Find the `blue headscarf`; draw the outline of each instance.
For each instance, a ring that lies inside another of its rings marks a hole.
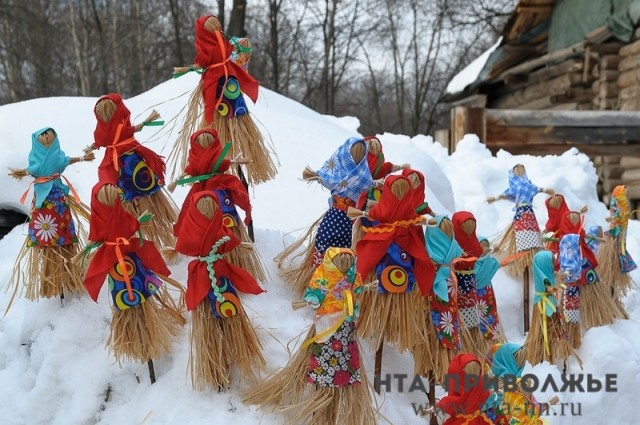
[[[545,302],[544,305],[547,316],[551,316],[555,311],[557,304],[555,297],[551,294],[546,292],[545,281],[546,281],[553,286],[555,283],[553,256],[551,252],[546,250],[535,253],[533,260],[533,273],[535,292],[534,303],[538,303],[542,301],[544,296],[554,306],[552,307]]]
[[[70,157],[65,156],[65,153],[60,149],[60,145],[56,132],[50,127],[46,127],[32,134],[32,147],[29,156],[29,164],[27,168],[28,173],[35,177],[47,177],[56,174],[62,173],[70,163]],[[60,187],[65,194],[69,194],[69,187],[62,182],[59,177],[43,183],[34,183],[35,201],[36,208],[40,208],[43,202],[50,192],[54,185]],[[52,130],[55,136],[54,140],[48,148],[41,144],[36,138],[47,130]]]
[[[566,234],[561,239],[559,246],[560,270],[568,274],[565,281],[571,283],[580,279],[582,272],[582,258],[580,244],[580,236],[577,234]]]
[[[522,348],[522,346],[514,343],[505,343],[500,345],[499,348],[493,353],[493,357],[491,367],[492,374],[497,377],[503,377],[507,375],[511,375],[517,377],[521,377],[525,365],[519,366],[515,358],[515,353]]]
[[[509,188],[501,194],[506,197],[517,205],[524,203],[532,204],[534,196],[540,192],[540,188],[532,183],[528,178],[525,172],[522,176],[518,176],[513,169],[509,171]],[[514,168],[520,165],[518,163]]]
[[[475,262],[474,269],[478,289],[482,289],[491,283],[491,281],[501,266],[499,261],[493,255],[484,255]],[[485,237],[479,236],[478,239],[480,242],[489,240]]]
[[[326,161],[321,169],[316,172],[320,179],[321,184],[330,190],[332,195],[336,195],[357,202],[362,193],[369,190],[374,184],[367,160],[367,147],[362,138],[352,137],[340,146],[330,159]],[[363,143],[365,151],[363,158],[356,164],[350,151],[352,146],[359,142]],[[331,198],[330,204],[334,203]]]
[[[447,280],[451,274],[451,263],[454,259],[462,256],[462,250],[454,238],[449,238],[439,227],[443,219],[448,218],[445,216],[436,216],[437,226],[427,226],[425,231],[426,247],[431,258],[434,261],[439,265],[434,281],[433,288],[434,293],[440,298],[445,301],[449,300],[448,295]]]
[[[597,253],[600,246],[601,241],[597,240],[602,231],[602,226],[598,225],[593,225],[588,228],[586,240],[587,244],[593,253]]]

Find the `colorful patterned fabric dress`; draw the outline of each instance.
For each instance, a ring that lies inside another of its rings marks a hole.
[[[429,304],[431,311],[431,319],[441,345],[449,350],[461,349],[460,332],[460,320],[457,299],[457,283],[453,273],[453,262],[462,256],[462,251],[455,239],[447,236],[439,227],[443,219],[449,219],[443,216],[437,216],[437,226],[427,226],[425,232],[426,247],[430,257],[435,262],[437,269],[432,290],[429,296]]]
[[[70,163],[70,158],[64,154],[60,147],[60,143],[56,135],[50,146],[46,147],[37,140],[38,136],[48,130],[54,131],[49,128],[44,128],[32,134],[32,146],[29,157],[28,173],[35,178],[34,183],[34,196],[32,201],[31,216],[28,227],[27,246],[32,247],[64,246],[78,242],[77,234],[67,199],[69,187],[61,181],[61,174]]]
[[[304,300],[317,307],[315,319],[315,335],[310,347],[311,355],[308,369],[307,382],[325,387],[339,387],[349,385],[357,385],[361,384],[360,365],[360,357],[355,326],[355,322],[358,312],[358,308],[353,299],[363,288],[360,276],[355,272],[355,263],[345,275],[333,264],[334,257],[341,253],[354,254],[351,249],[330,247],[326,252],[322,263],[317,269],[304,294]]]
[[[579,326],[580,320],[580,295],[581,277],[583,273],[583,260],[580,245],[580,236],[577,234],[567,234],[562,237],[559,247],[559,270],[566,275],[564,282],[565,288],[563,292],[563,306],[562,311],[566,322]]]
[[[520,252],[542,247],[542,243],[539,226],[532,206],[533,199],[536,194],[540,193],[541,189],[532,183],[525,174],[518,176],[513,170],[509,170],[509,188],[501,194],[515,203],[515,213],[513,221],[513,229],[515,233],[516,243],[516,251]]]
[[[619,259],[620,269],[622,273],[629,273],[638,267],[627,250],[626,245],[626,239],[628,223],[631,211],[629,200],[626,194],[626,186],[621,185],[615,187],[612,193],[610,204],[610,214],[612,219],[608,233],[615,238],[617,252]]]

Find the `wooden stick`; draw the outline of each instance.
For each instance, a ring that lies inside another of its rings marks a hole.
[[[435,408],[436,403],[435,388],[435,376],[433,371],[429,371],[428,376],[429,381],[428,404]],[[438,425],[438,422],[435,410],[431,415],[430,420],[430,425]]]
[[[152,384],[156,383],[156,379],[154,367],[152,359],[149,359],[148,362],[149,375],[151,383]]]
[[[239,179],[241,180],[245,188],[248,192],[248,184],[241,167],[238,163],[237,167],[237,171]],[[247,229],[249,237],[253,243],[255,241],[253,223],[253,218],[247,225]]]
[[[523,308],[524,322],[524,333],[526,334],[529,330],[530,326],[529,317],[529,267],[525,266],[524,270],[523,279],[523,298],[524,304]]]
[[[380,341],[380,344],[376,351],[375,357],[374,374],[374,379],[377,380],[378,384],[376,389],[378,394],[380,394],[380,390],[381,386],[380,384],[381,374],[382,361],[383,347],[384,341]]]

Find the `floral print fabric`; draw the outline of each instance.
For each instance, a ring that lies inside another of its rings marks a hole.
[[[325,387],[340,387],[350,385],[357,385],[361,383],[360,368],[360,356],[356,337],[355,322],[346,320],[327,342],[320,344],[314,342],[311,346],[311,356],[308,371],[307,382]]]
[[[27,246],[32,247],[63,246],[78,242],[76,230],[66,196],[63,191],[59,186],[54,185],[49,193],[43,201],[40,208],[35,208],[35,196],[32,203],[31,218],[28,228],[28,233]]]

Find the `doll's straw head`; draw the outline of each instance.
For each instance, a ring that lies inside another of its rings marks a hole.
[[[366,144],[367,142],[368,152],[369,152],[374,155],[379,155],[382,151],[382,146],[380,140],[376,137],[368,137],[370,138],[365,138]]]
[[[355,256],[348,253],[343,252],[334,256],[332,260],[333,264],[344,274],[346,274],[348,270],[352,267],[355,262]]]
[[[579,224],[581,220],[581,216],[580,213],[576,212],[570,212],[567,216],[570,222],[574,225],[575,225]]]
[[[406,179],[396,179],[391,183],[390,188],[391,192],[394,194],[397,199],[402,199],[409,193],[411,189],[410,185]]]
[[[464,373],[469,374],[477,376],[481,376],[482,371],[482,367],[480,363],[476,361],[471,361],[464,366]]]
[[[212,196],[203,196],[197,201],[196,206],[199,211],[206,217],[209,219],[213,218],[213,216],[217,210],[218,206]]]
[[[37,136],[37,139],[40,144],[48,148],[52,144],[56,137],[55,132],[52,128],[48,128]]]
[[[491,251],[491,245],[488,239],[483,238],[478,240],[480,245],[483,249],[483,253],[485,253],[485,254]]]
[[[360,163],[360,161],[364,158],[366,153],[366,149],[365,145],[363,141],[358,141],[351,146],[350,152],[356,164]]]
[[[205,29],[211,32],[215,32],[223,30],[220,22],[217,17],[213,16],[209,16],[206,20],[204,24]]]
[[[513,168],[514,173],[518,176],[520,177],[524,175],[525,173],[525,168],[523,164],[516,164]]]
[[[98,190],[97,195],[97,199],[103,204],[109,206],[114,206],[116,200],[119,196],[119,192],[117,187],[111,184],[105,184]]]
[[[474,233],[476,229],[476,221],[473,219],[466,219],[461,225],[462,230],[468,235],[470,235]]]
[[[195,141],[201,146],[204,148],[208,148],[213,142],[214,138],[212,134],[208,132],[201,132],[197,137]]]
[[[558,194],[556,194],[550,197],[548,203],[548,204],[551,208],[556,209],[560,208],[563,203],[564,199],[562,195]]]
[[[412,188],[415,189],[416,189],[421,185],[421,181],[420,178],[417,173],[413,172],[411,173],[409,173],[406,177],[410,180]]]
[[[109,122],[113,116],[117,106],[115,102],[107,98],[105,98],[100,100],[96,103],[95,112],[100,119],[106,122]]]
[[[443,218],[440,223],[439,225],[439,229],[450,238],[454,238],[454,230],[453,225],[450,219],[448,218]]]

